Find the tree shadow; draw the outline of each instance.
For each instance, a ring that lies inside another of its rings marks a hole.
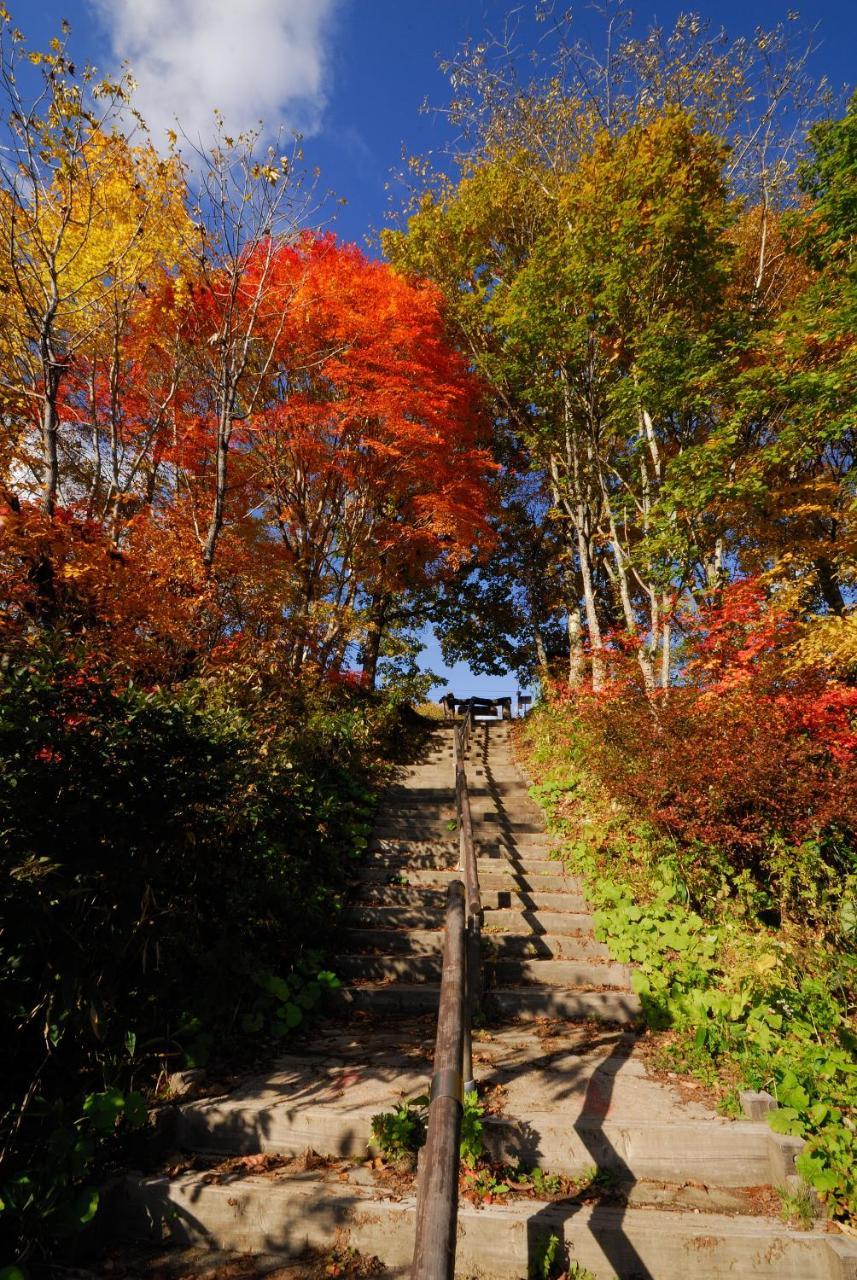
[[[598,1249],[619,1280],[655,1280],[652,1273],[624,1229],[628,1199],[637,1179],[622,1153],[617,1150],[604,1128],[619,1067],[629,1056],[627,1041],[624,1037],[614,1047],[600,1069],[592,1074],[574,1127],[575,1133],[589,1153],[596,1171],[606,1171],[621,1184],[622,1203],[595,1202],[587,1214],[587,1227]],[[546,1238],[557,1236],[560,1251],[574,1259],[574,1241],[565,1228],[584,1212],[585,1206],[580,1200],[545,1205],[527,1221],[528,1261],[531,1270],[535,1269],[544,1250]],[[616,1070],[608,1069],[613,1061],[618,1065]]]
[[[611,1106],[617,1075],[633,1049],[634,1033],[603,1032],[604,1037],[616,1040],[608,1056],[590,1073],[574,1126],[575,1134],[597,1171],[608,1171],[622,1186],[625,1199],[637,1181],[622,1152],[618,1151],[603,1125]],[[596,1203],[587,1215],[588,1227],[599,1249],[620,1280],[653,1280],[652,1274],[623,1229],[626,1211],[624,1205]],[[497,812],[502,851],[512,868],[512,875],[524,922],[534,933],[542,928],[537,916],[537,904],[528,881],[516,837],[517,833],[491,765],[489,732],[487,724],[482,733],[481,760],[487,791]],[[536,1212],[527,1222],[528,1266],[535,1273],[550,1236],[557,1236],[561,1252],[574,1243],[566,1238],[565,1227],[583,1212],[583,1203],[574,1200],[561,1205],[551,1204]],[[530,1121],[521,1121],[505,1136],[504,1145],[510,1157],[519,1159],[526,1168],[536,1166],[543,1157],[541,1135]],[[554,1102],[576,1095],[585,1070],[583,1062],[578,1072],[570,1071],[567,1086],[554,1097]],[[545,1068],[559,1056],[567,1057],[567,1050],[543,1057],[540,1064]],[[498,1084],[513,1067],[496,1072]]]

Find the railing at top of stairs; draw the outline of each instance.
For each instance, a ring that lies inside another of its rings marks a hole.
[[[475,1089],[472,1065],[471,1028],[481,1000],[480,967],[482,908],[465,765],[474,723],[470,707],[453,727],[453,751],[460,864],[465,883],[456,878],[449,886],[448,894],[437,1028],[426,1143],[421,1156],[417,1201],[415,1246],[411,1280],[453,1280],[457,1229],[461,1123],[464,1094]]]

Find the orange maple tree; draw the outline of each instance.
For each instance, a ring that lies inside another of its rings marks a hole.
[[[453,570],[472,554],[485,530],[487,480],[491,470],[478,382],[446,336],[442,296],[434,286],[405,276],[329,236],[257,244],[242,268],[239,288],[230,301],[230,323],[252,337],[224,458],[221,389],[212,384],[210,348],[221,340],[227,280],[150,263],[133,308],[111,332],[109,345],[80,351],[68,365],[59,404],[62,431],[78,444],[65,455],[56,516],[38,517],[29,493],[15,493],[15,458],[4,477],[9,497],[2,569],[9,627],[32,627],[38,613],[86,615],[88,636],[100,627],[123,639],[111,647],[116,662],[164,675],[246,647],[295,675],[308,666],[321,671],[346,669],[361,652],[364,670],[373,683],[383,632],[396,623],[400,598]],[[213,510],[219,509],[216,540],[210,537]]]

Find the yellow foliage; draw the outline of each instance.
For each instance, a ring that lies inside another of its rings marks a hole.
[[[857,671],[857,612],[852,612],[843,616],[829,615],[813,617],[806,623],[798,640],[792,647],[790,666],[796,670],[808,666],[819,667],[827,671],[833,676],[846,677]]]
[[[185,208],[186,183],[177,159],[162,160],[151,146],[132,147],[122,136],[92,132],[79,152],[51,155],[46,168],[54,170],[50,184],[35,187],[13,204],[12,197],[3,192],[0,225],[0,312],[4,368],[19,358],[26,361],[49,325],[55,349],[73,351],[83,344],[110,337],[159,271],[177,272],[188,259],[194,233]]]
[[[141,286],[159,265],[172,270],[185,258],[190,226],[185,209],[185,180],[177,159],[162,160],[151,146],[131,147],[123,137],[92,132],[80,155],[59,166],[57,178],[36,207],[31,209],[34,269],[41,274],[47,269],[55,270],[71,327],[92,305],[115,304],[118,295],[126,294]]]

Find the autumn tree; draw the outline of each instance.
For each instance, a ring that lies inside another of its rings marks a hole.
[[[191,258],[191,305],[187,330],[193,346],[189,376],[196,386],[196,438],[206,457],[205,470],[187,478],[186,491],[205,566],[212,566],[228,510],[231,452],[236,424],[252,417],[272,379],[283,371],[278,367],[279,342],[289,316],[294,282],[276,271],[282,249],[302,232],[314,206],[314,183],[302,172],[300,138],[264,145],[261,128],[232,137],[216,112],[217,135],[211,147],[193,151],[194,174],[190,198],[193,232],[185,247]]]
[[[307,659],[340,666],[352,638],[361,634],[364,671],[374,681],[382,636],[400,613],[399,598],[470,556],[484,532],[485,480],[491,462],[479,443],[482,430],[478,386],[447,339],[442,299],[434,287],[406,279],[386,265],[370,262],[355,249],[322,236],[283,251],[277,264],[295,289],[290,321],[284,330],[277,377],[271,381],[268,403],[243,428],[247,445],[262,474],[262,511],[279,541],[293,583],[291,665],[298,671]]]
[[[78,72],[67,54],[67,26],[46,52],[29,51],[5,8],[0,9],[0,82],[5,108],[6,152],[0,168],[4,278],[3,387],[16,404],[15,433],[19,443],[14,482],[26,495],[38,489],[43,510],[54,511],[61,482],[61,454],[65,445],[60,402],[63,387],[77,354],[97,336],[116,297],[128,291],[129,281],[145,254],[147,225],[159,203],[146,199],[139,170],[146,148],[134,150],[116,132],[129,100],[130,79],[97,80],[91,67]],[[36,75],[38,85],[30,100],[24,98],[24,86]],[[145,163],[151,172],[152,156],[148,153]]]
[[[514,22],[501,40],[472,43],[445,64],[454,89],[447,110],[462,132],[455,177],[445,177],[420,164],[406,232],[386,232],[384,244],[394,263],[435,277],[446,291],[462,343],[491,385],[499,429],[518,431],[551,492],[553,518],[563,532],[571,678],[582,672],[584,643],[596,687],[606,678],[602,651],[613,635],[632,645],[646,688],[670,683],[680,599],[705,600],[724,580],[736,532],[671,486],[673,466],[686,455],[721,439],[753,341],[801,285],[785,247],[784,211],[795,199],[794,113],[810,120],[824,97],[806,74],[808,50],[785,26],[733,44],[692,16],[682,16],[671,33],[656,27],[636,39],[629,11],[606,9],[603,53],[574,39],[564,17],[547,33],[530,79],[522,77]]]

